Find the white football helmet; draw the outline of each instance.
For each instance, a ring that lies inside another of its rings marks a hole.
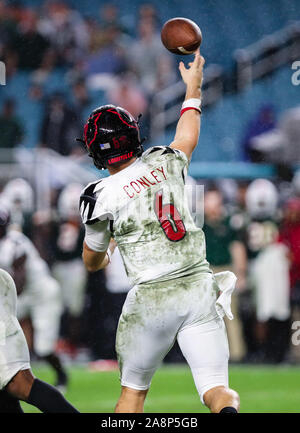
[[[246,193],[246,207],[248,212],[252,218],[262,219],[267,218],[271,218],[275,216],[277,208],[278,200],[278,193],[276,188],[272,182],[266,179],[255,179],[248,187]]]
[[[79,209],[79,201],[81,193],[84,187],[78,183],[70,183],[64,187],[59,196],[58,203],[58,212],[60,217],[64,219],[72,218],[80,216]]]
[[[29,213],[34,210],[34,194],[33,189],[28,181],[22,178],[16,178],[9,181],[5,186],[2,192],[2,197],[8,204],[12,213],[16,212]]]

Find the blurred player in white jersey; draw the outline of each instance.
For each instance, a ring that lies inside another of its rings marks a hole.
[[[21,228],[22,232],[27,233],[31,224],[31,220],[34,209],[34,193],[32,188],[29,182],[22,178],[15,178],[7,182],[1,193],[1,200],[5,202],[9,207],[11,214],[11,224]]]
[[[10,214],[6,206],[1,203],[0,208],[2,217],[0,229],[0,267],[6,270],[13,276],[16,283],[18,295],[18,307],[17,311],[18,319],[21,320],[30,317],[33,325],[34,345],[34,349],[37,356],[47,361],[55,371],[57,376],[56,385],[63,390],[67,384],[67,375],[59,359],[55,353],[55,346],[58,338],[60,321],[62,306],[60,288],[57,282],[51,275],[47,265],[41,258],[38,252],[32,243],[24,234],[17,230],[9,227],[10,219]]]
[[[124,109],[110,105],[99,108],[93,111],[84,128],[84,142],[97,168],[101,169],[108,168],[110,176],[87,185],[81,196],[80,207],[83,221],[87,227],[83,249],[83,259],[88,270],[93,271],[103,268],[109,263],[115,245],[109,245],[112,236],[118,246],[129,278],[134,287],[128,293],[119,322],[116,341],[116,347],[121,375],[122,392],[116,407],[116,412],[142,412],[145,398],[155,371],[177,339],[181,350],[190,366],[201,401],[213,412],[227,412],[236,413],[239,409],[239,395],[228,387],[228,343],[223,318],[224,313],[231,317],[230,300],[236,277],[230,272],[223,272],[215,279],[206,260],[204,235],[201,229],[197,228],[190,213],[184,190],[185,178],[190,158],[199,138],[200,128],[202,71],[204,60],[198,52],[187,70],[181,61],[179,68],[186,87],[186,95],[173,143],[169,147],[157,146],[143,152],[137,121]],[[223,293],[218,297],[220,288]]]
[[[290,288],[288,251],[286,246],[278,242],[280,218],[278,203],[279,198],[277,189],[271,181],[266,179],[256,179],[248,186],[245,197],[248,216],[240,235],[246,246],[249,263],[249,287],[252,291],[252,298],[255,309],[255,324],[254,328],[256,343],[256,349],[251,357],[257,362],[279,363],[284,361],[289,347],[290,321]],[[250,324],[244,323],[245,335],[247,335],[246,327]]]
[[[30,404],[35,406],[43,412],[48,413],[73,413],[78,411],[66,401],[59,391],[46,383],[34,377],[31,371],[30,364],[29,352],[25,337],[16,316],[17,304],[17,294],[16,287],[12,278],[6,271],[0,268],[0,413],[22,413],[23,411],[18,400],[23,400]],[[3,214],[0,209],[0,228],[3,221]]]
[[[77,183],[71,183],[64,188],[60,194],[58,201],[58,219],[53,226],[52,235],[53,249],[55,261],[52,267],[53,275],[59,283],[62,291],[62,297],[66,315],[65,340],[60,341],[60,345],[75,356],[80,341],[81,329],[82,325],[80,318],[84,305],[84,299],[87,276],[87,273],[81,258],[82,248],[82,243],[84,236],[84,228],[81,221],[78,206],[78,198],[82,189],[82,185]]]

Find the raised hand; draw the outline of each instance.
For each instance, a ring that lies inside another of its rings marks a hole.
[[[195,56],[194,61],[189,63],[188,67],[187,69],[182,61],[179,64],[179,68],[183,81],[187,86],[195,89],[197,88],[201,88],[202,83],[203,79],[203,68],[205,61],[205,59],[200,55],[200,51],[198,49],[195,54]]]

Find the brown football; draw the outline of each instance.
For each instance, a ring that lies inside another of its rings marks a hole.
[[[202,34],[200,29],[198,25],[194,22],[192,20],[180,17],[179,17],[168,20],[164,25],[161,31],[161,39],[164,46],[171,52],[176,54],[185,55],[191,54],[195,52],[199,47],[202,41]]]

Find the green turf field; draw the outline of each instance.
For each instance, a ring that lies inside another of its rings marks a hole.
[[[300,412],[300,367],[240,366],[231,366],[230,371],[230,386],[239,392],[241,399],[241,412]],[[202,405],[195,390],[192,377],[188,368],[184,366],[166,366],[159,369],[153,380],[151,389],[148,395],[145,407],[145,412],[176,413],[186,413],[207,412],[206,408]],[[112,412],[119,395],[119,388],[118,372],[89,372],[86,368],[72,367],[70,371],[70,385],[66,397],[82,412]],[[47,367],[33,367],[33,371],[39,378],[52,383],[54,378]],[[23,404],[25,412],[38,412],[32,406]]]

